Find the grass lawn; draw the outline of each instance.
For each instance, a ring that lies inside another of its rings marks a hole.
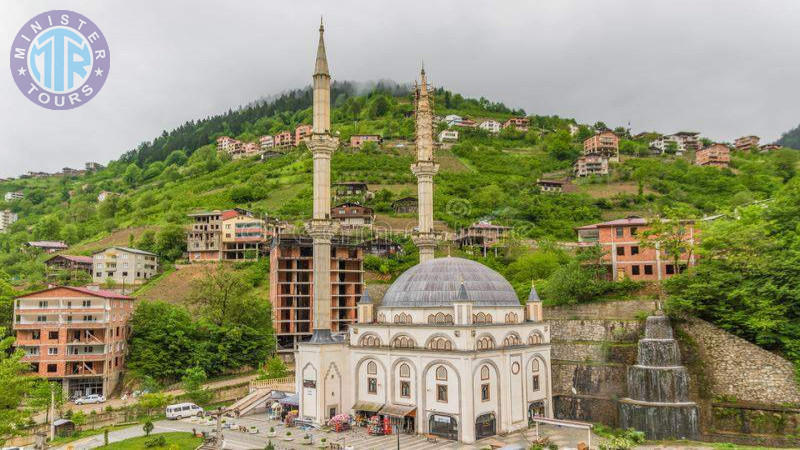
[[[154,434],[149,437],[145,436],[133,438],[109,444],[108,446],[98,447],[107,450],[142,450],[146,449],[151,450],[166,449],[171,446],[178,446],[172,448],[177,448],[181,450],[192,450],[201,444],[202,439],[194,436],[188,432],[171,432]],[[164,436],[166,441],[166,445],[162,447],[146,447],[144,442]]]

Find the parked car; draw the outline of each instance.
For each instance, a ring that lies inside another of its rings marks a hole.
[[[167,406],[166,409],[166,419],[181,419],[196,416],[201,418],[204,414],[204,409],[193,403],[180,403]]]
[[[93,394],[86,396],[77,398],[74,402],[76,405],[89,404],[104,403],[106,400],[105,396],[97,394]]]

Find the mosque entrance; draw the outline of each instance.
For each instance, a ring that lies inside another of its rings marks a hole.
[[[494,413],[490,413],[479,416],[476,420],[475,429],[476,439],[481,439],[487,437],[492,436],[496,434],[496,419]]]
[[[431,414],[429,421],[429,433],[441,437],[452,440],[458,440],[458,427],[457,420],[450,416],[435,414]]]
[[[529,404],[528,413],[528,419],[529,423],[532,423],[535,417],[545,417],[545,404],[543,400],[539,400],[541,401],[536,401]]]

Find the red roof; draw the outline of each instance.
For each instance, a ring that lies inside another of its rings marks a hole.
[[[47,261],[57,258],[62,258],[78,263],[90,264],[93,262],[93,258],[90,256],[63,255],[62,255],[57,255]]]
[[[71,290],[103,298],[119,299],[126,300],[133,300],[133,298],[128,296],[111,291],[100,289],[91,289],[87,287],[61,286],[57,286],[46,289],[27,294],[17,298],[23,298],[31,295],[62,288]]]
[[[620,219],[577,227],[574,229],[579,230],[591,229],[604,227],[625,226],[641,226],[647,224],[647,220],[640,217],[627,217],[629,218]]]
[[[221,213],[222,220],[225,220],[233,218],[238,216],[239,212],[235,210],[226,210]]]

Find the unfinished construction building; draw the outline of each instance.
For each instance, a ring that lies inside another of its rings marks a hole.
[[[273,240],[270,252],[270,300],[273,310],[273,318],[278,344],[278,351],[287,356],[293,352],[297,344],[310,338],[312,333],[313,313],[313,247],[311,237],[306,235],[282,235]],[[363,248],[345,237],[334,236],[331,243],[331,331],[334,333],[346,331],[356,320],[356,305],[361,296],[364,282],[363,259]]]

